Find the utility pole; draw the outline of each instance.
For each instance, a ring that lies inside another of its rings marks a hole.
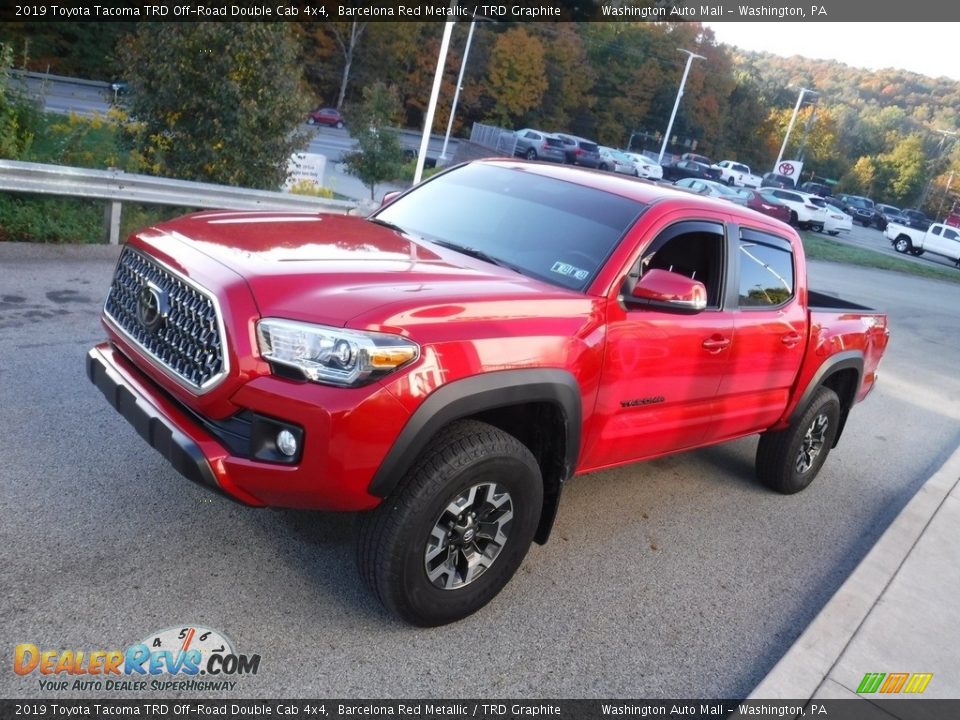
[[[688,54],[685,68],[667,128],[658,159],[658,163],[662,164],[663,159],[669,140],[673,125],[680,101],[683,95],[684,88],[692,62],[694,58],[702,59],[706,59],[705,57],[684,49],[677,48],[678,51]]]

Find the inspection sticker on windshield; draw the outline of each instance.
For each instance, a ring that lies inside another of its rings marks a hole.
[[[551,271],[565,276],[572,277],[580,281],[586,280],[590,274],[587,270],[584,270],[563,262],[557,261],[552,266]]]

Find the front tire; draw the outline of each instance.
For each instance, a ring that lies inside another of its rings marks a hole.
[[[806,488],[818,474],[832,447],[839,427],[840,409],[839,398],[831,388],[821,387],[815,393],[805,412],[786,429],[779,431],[769,431],[761,435],[756,455],[756,473],[761,482],[781,494],[794,494]]]
[[[483,607],[505,586],[523,561],[537,527],[544,497],[540,469],[532,453],[514,437],[486,423],[471,420],[456,422],[436,437],[393,492],[377,508],[362,516],[357,549],[358,565],[363,578],[385,606],[408,622],[425,627],[436,626],[462,619]]]

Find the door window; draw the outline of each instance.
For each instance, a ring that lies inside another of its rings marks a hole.
[[[783,305],[794,296],[794,279],[793,256],[789,242],[780,238],[762,233],[744,230],[739,243],[739,303],[742,308],[769,308]]]

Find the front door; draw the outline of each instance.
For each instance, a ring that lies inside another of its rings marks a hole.
[[[583,469],[593,469],[631,461],[699,445],[706,435],[711,415],[710,408],[727,367],[733,332],[732,314],[722,309],[725,256],[724,225],[718,222],[682,222],[666,227],[648,247],[630,273],[634,279],[654,268],[682,274],[705,283],[709,308],[693,315],[631,306],[628,301],[609,304],[607,340],[596,410],[596,438],[585,451]]]

